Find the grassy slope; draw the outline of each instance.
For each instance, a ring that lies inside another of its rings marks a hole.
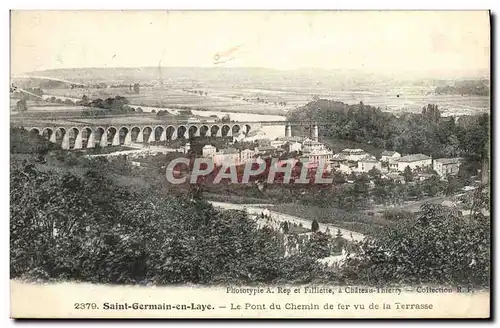
[[[328,207],[320,208],[312,206],[302,205],[291,203],[289,204],[279,204],[272,208],[275,211],[311,220],[315,219],[322,223],[330,223],[339,227],[368,235],[372,234],[375,230],[385,226],[389,226],[395,224],[392,222],[378,217],[372,216],[359,212],[349,212],[332,207]]]

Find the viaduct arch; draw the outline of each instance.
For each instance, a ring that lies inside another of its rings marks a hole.
[[[102,147],[125,145],[129,145],[133,143],[148,143],[159,141],[175,140],[181,138],[189,138],[201,136],[206,137],[231,137],[241,132],[247,134],[252,128],[251,123],[211,123],[167,125],[135,124],[97,125],[93,126],[88,124],[55,125],[48,123],[43,125],[23,127],[31,133],[38,134],[51,142],[60,144],[63,149],[80,149],[93,148],[97,146]]]

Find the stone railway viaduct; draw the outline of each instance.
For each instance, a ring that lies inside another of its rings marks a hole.
[[[148,143],[159,141],[175,140],[181,138],[190,138],[200,136],[230,137],[240,133],[248,134],[251,130],[255,130],[263,126],[285,125],[285,136],[292,136],[291,125],[311,125],[311,137],[317,141],[318,135],[318,124],[309,122],[268,121],[264,122],[188,123],[163,124],[159,123],[142,123],[138,124],[132,123],[103,124],[74,121],[68,121],[63,123],[51,122],[41,122],[35,125],[23,126],[26,130],[40,135],[52,142],[60,144],[63,149],[79,149],[124,145],[129,145],[133,143]]]

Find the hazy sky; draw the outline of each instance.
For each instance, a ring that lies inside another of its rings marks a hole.
[[[380,12],[325,11],[321,12],[234,12],[96,11],[12,11],[11,16],[11,70],[13,74],[37,70],[80,67],[126,67],[157,66],[161,60],[161,66],[223,66],[264,67],[282,69],[306,67],[318,67],[336,69],[363,69],[368,71],[397,73],[401,69],[420,71],[455,72],[489,70],[490,37],[488,12],[453,12],[439,11],[406,12],[402,11]],[[221,52],[220,64],[215,64],[214,55]],[[237,50],[229,54],[224,53],[237,46]]]

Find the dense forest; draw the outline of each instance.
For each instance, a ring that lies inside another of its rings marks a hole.
[[[425,283],[455,284],[470,283],[477,286],[487,286],[489,282],[490,259],[489,254],[490,228],[488,219],[478,214],[471,219],[440,206],[425,206],[419,217],[402,219],[394,226],[366,239],[350,257],[345,265],[327,267],[316,260],[324,254],[325,244],[333,242],[317,231],[309,243],[297,254],[285,256],[282,233],[269,228],[260,228],[243,211],[218,211],[194,193],[177,194],[158,188],[158,171],[140,179],[145,188],[135,188],[120,182],[130,180],[133,175],[124,177],[117,174],[133,168],[111,169],[113,164],[104,159],[94,160],[81,157],[70,164],[68,152],[54,150],[36,136],[14,127],[11,131],[10,210],[10,268],[11,278],[88,281],[98,283],[137,283],[164,284],[187,283],[211,284],[298,283],[321,282],[334,284]]]
[[[404,155],[409,154],[422,153],[436,158],[447,157],[464,157],[474,161],[486,160],[489,155],[489,133],[490,119],[489,114],[483,114],[472,116],[462,116],[456,119],[452,117],[442,117],[437,106],[430,104],[423,108],[421,113],[404,113],[399,116],[383,111],[379,108],[361,103],[354,105],[350,105],[336,101],[319,99],[289,112],[287,119],[295,121],[306,121],[331,122],[333,124],[319,127],[320,136],[354,141],[384,149],[397,151]]]

